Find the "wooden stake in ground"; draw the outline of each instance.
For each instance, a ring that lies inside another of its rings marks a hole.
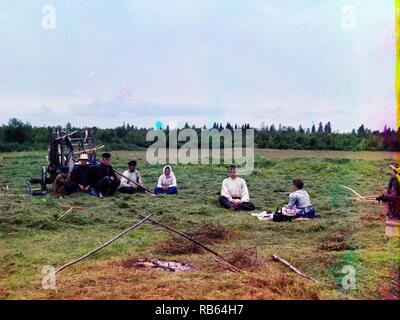
[[[56,222],[58,222],[60,220],[70,212],[73,211],[74,208],[72,207],[70,208],[57,219]]]
[[[64,204],[63,205],[59,205],[60,208],[64,210],[70,210],[68,209],[73,208],[74,211],[83,211],[86,209],[83,207],[75,206]]]
[[[227,267],[230,271],[235,272],[237,272],[244,271],[231,264],[222,256],[214,250],[211,248],[203,244],[189,236],[169,226],[163,224],[153,219],[150,218],[147,220],[162,227],[177,234],[190,241],[194,243],[207,251],[211,253],[215,256],[221,261],[217,261]],[[143,217],[142,215],[139,216]]]
[[[276,255],[271,256],[276,260],[282,263],[293,271],[301,276],[311,280],[318,283],[322,283],[321,282],[312,277],[307,275],[300,271],[288,262],[285,260]]]
[[[83,256],[68,263],[58,268],[55,272],[56,274],[61,271],[68,267],[73,265],[81,261],[97,252],[102,249],[106,247],[112,243],[137,227],[143,223],[150,218],[153,214],[152,214],[143,218],[142,220],[128,228],[110,240],[93,250]]]
[[[57,222],[67,215],[69,213],[73,211],[84,211],[85,209],[81,207],[77,207],[65,205],[60,205],[60,208],[65,210],[66,209],[68,210],[60,216],[56,221]]]

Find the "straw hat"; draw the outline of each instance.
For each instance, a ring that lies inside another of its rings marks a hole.
[[[84,153],[82,153],[79,158],[79,160],[89,160],[88,155]]]

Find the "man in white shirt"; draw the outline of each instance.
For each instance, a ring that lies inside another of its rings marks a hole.
[[[128,164],[129,169],[123,172],[123,177],[121,178],[120,185],[118,189],[119,192],[123,193],[127,193],[131,194],[139,192],[145,192],[144,188],[142,187],[143,183],[140,175],[136,168],[137,164],[138,163],[134,160],[130,161]],[[136,182],[136,184],[132,182],[132,181]]]
[[[219,203],[225,208],[233,210],[242,210],[251,211],[255,209],[255,204],[251,203],[247,186],[245,180],[241,178],[236,176],[236,166],[231,165],[228,172],[229,177],[224,180],[222,184],[221,195],[219,198]]]

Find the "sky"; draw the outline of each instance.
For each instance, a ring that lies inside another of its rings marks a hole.
[[[386,125],[395,127],[395,33],[394,0],[115,0],[59,0],[0,0],[0,125],[14,117],[35,125],[64,125],[68,122],[78,126],[116,127],[124,122],[141,127],[152,127],[158,121],[165,125],[182,127],[185,123],[211,126],[213,122],[249,123],[256,127],[273,124],[309,127],[314,123],[331,121],[334,131],[346,132],[363,124],[372,129],[382,129]]]

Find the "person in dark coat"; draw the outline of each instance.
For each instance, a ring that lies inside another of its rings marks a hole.
[[[103,198],[103,196],[113,196],[120,184],[120,182],[113,169],[110,163],[111,153],[102,153],[102,161],[96,168],[96,183],[95,188],[100,198]]]
[[[80,165],[75,166],[71,174],[71,181],[77,186],[76,191],[78,193],[85,193],[89,194],[93,196],[98,196],[95,190],[93,187],[95,180],[93,169],[88,164],[89,159],[87,154],[81,154],[79,160],[80,158]]]

